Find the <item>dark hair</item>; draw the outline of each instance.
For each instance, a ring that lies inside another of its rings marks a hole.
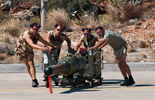
[[[64,31],[65,29],[66,28],[61,25],[55,24],[54,27],[57,28],[59,26],[61,26]]]
[[[34,23],[30,24],[30,26],[32,29],[35,25],[36,26],[39,28],[41,27],[41,25],[37,23]]]
[[[96,29],[97,32],[98,28],[100,30],[104,30],[104,28],[100,26],[99,25]]]
[[[85,32],[83,31],[88,30],[90,33],[92,29],[90,28],[82,28],[81,31]]]

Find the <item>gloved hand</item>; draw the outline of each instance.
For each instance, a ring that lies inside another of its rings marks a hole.
[[[72,47],[68,48],[68,53],[76,54],[75,53],[76,51],[72,48],[70,48]]]

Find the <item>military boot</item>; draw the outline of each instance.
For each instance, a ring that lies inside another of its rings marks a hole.
[[[129,77],[129,84],[126,86],[130,86],[134,84],[135,84],[135,83],[134,79]]]
[[[120,83],[120,86],[128,86],[129,84],[129,79],[128,79],[124,80],[124,81]]]
[[[32,79],[32,87],[37,87],[39,84],[37,80],[38,79],[34,79],[33,81]]]

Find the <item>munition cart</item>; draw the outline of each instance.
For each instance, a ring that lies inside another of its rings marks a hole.
[[[92,88],[94,85],[94,81],[97,80],[98,85],[101,85],[102,83],[101,70],[103,69],[103,65],[102,60],[103,60],[102,51],[97,51],[89,50],[89,52],[85,55],[84,55],[80,53],[70,54],[70,53],[60,61],[57,64],[52,58],[51,60],[51,56],[46,52],[44,53],[43,62],[43,69],[45,77],[45,84],[47,88],[48,86],[48,82],[47,78],[50,74],[52,81],[54,81],[55,85],[59,85],[59,84],[64,86],[66,85],[70,85],[74,87],[76,87],[80,84],[85,84],[86,81],[89,82],[89,86]]]

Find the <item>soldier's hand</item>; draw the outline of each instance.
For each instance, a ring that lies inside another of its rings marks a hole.
[[[89,50],[87,51],[92,50],[93,50],[93,47],[91,47],[87,49]]]
[[[92,50],[98,50],[94,47],[91,47],[87,49],[89,50],[87,51]]]
[[[48,51],[50,55],[52,52],[53,47],[52,49],[52,47],[48,47]]]
[[[42,51],[48,51],[49,50],[48,47],[43,47]]]
[[[68,53],[73,53],[74,55],[75,51],[74,49],[70,47],[69,49],[68,47]]]

